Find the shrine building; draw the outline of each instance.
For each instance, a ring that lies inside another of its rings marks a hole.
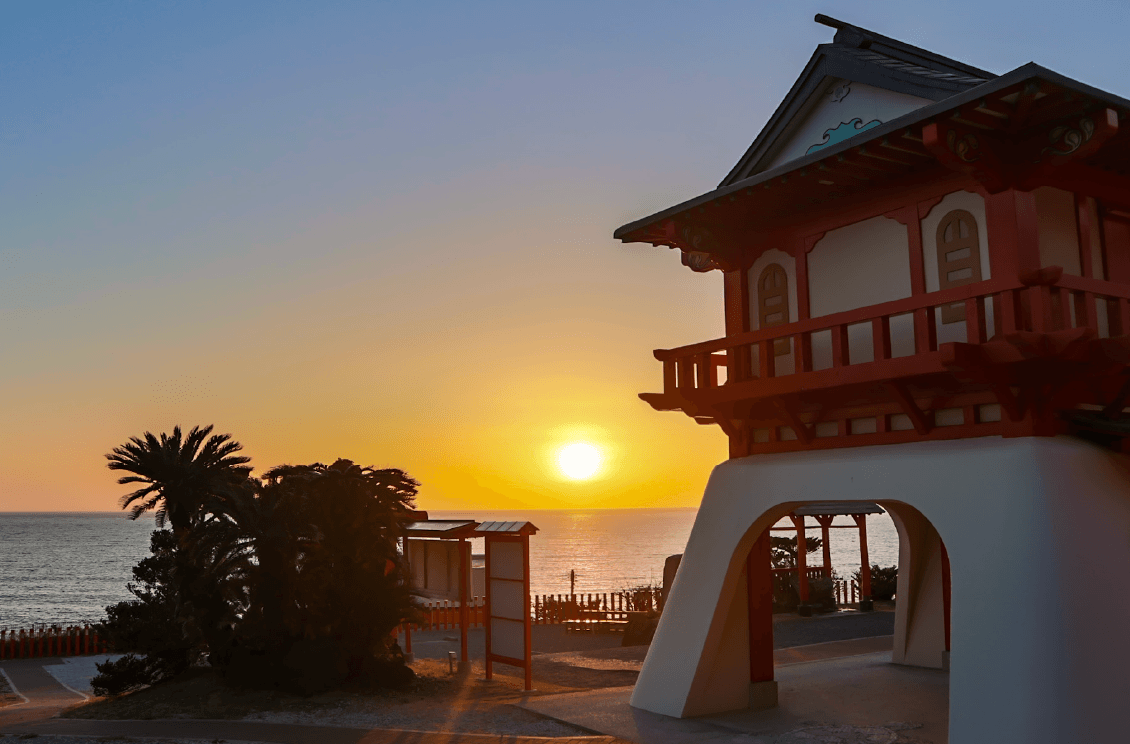
[[[617,229],[619,240],[677,249],[687,269],[723,274],[726,337],[655,352],[657,392],[640,394],[650,406],[720,428],[729,439],[729,459],[714,468],[631,705],[679,718],[785,704],[774,680],[769,528],[796,509],[824,502],[876,503],[893,517],[900,539],[893,664],[948,670],[950,742],[1130,741],[1124,710],[1130,675],[1130,411],[1130,101],[1030,63],[1000,76],[822,15],[816,18],[836,31],[832,43],[820,45],[769,121],[718,188]]]

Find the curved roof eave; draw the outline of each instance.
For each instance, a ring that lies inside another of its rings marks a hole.
[[[622,226],[614,232],[613,237],[624,242],[636,242],[644,239],[628,237],[634,232],[712,201],[791,173],[870,141],[880,139],[909,126],[929,119],[971,102],[1028,80],[1038,79],[1104,101],[1113,106],[1130,111],[1130,101],[1047,69],[1035,63],[1030,62],[988,82],[934,103],[912,111],[898,118],[837,144],[726,186],[715,189],[651,215]]]

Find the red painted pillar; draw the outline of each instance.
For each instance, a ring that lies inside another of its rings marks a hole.
[[[829,515],[827,516],[817,516],[816,518],[820,525],[822,530],[823,561],[824,573],[825,578],[832,578],[832,572],[830,550],[830,529],[834,516]]]
[[[852,515],[859,528],[860,549],[861,553],[860,591],[861,609],[865,609],[865,604],[869,607],[871,600],[871,571],[868,552],[866,526],[866,514]]]
[[[799,600],[802,605],[807,604],[809,599],[809,585],[807,571],[807,550],[804,517],[789,516],[797,531],[797,556],[798,588]]]
[[[773,628],[772,607],[773,603],[770,540],[770,533],[767,528],[755,543],[749,554],[747,561],[748,613],[750,660],[750,681],[754,683],[773,680]]]

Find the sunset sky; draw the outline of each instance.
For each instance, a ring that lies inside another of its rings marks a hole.
[[[4,3],[0,20],[0,511],[112,510],[123,491],[102,456],[132,435],[208,423],[240,440],[258,468],[347,457],[363,464],[402,468],[422,483],[419,507],[434,509],[696,506],[711,468],[726,456],[725,436],[680,414],[653,413],[635,394],[661,389],[661,370],[650,351],[722,336],[721,276],[690,273],[670,250],[613,242],[615,227],[713,188],[741,156],[818,45],[835,33],[811,20],[819,11],[998,73],[1031,61],[1126,97],[1130,3],[1116,2],[941,3],[937,2],[710,2],[706,3],[376,3],[372,2]],[[560,447],[577,441],[593,445],[604,458],[590,478],[571,479],[555,459]]]

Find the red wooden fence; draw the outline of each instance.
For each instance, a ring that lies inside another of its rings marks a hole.
[[[89,625],[60,627],[56,626],[43,626],[26,629],[10,629],[0,630],[0,660],[39,657],[48,657],[71,656],[108,653],[108,644]]]
[[[532,596],[531,619],[536,624],[560,624],[580,616],[582,612],[598,611],[608,614],[625,614],[630,611],[658,611],[661,600],[661,590],[656,588],[624,592],[582,593],[576,594],[536,595]],[[421,606],[424,616],[423,622],[409,624],[412,631],[457,629],[459,625],[459,612],[458,603],[449,601],[428,601]],[[485,615],[485,597],[474,597],[469,605],[470,627],[483,627]]]

